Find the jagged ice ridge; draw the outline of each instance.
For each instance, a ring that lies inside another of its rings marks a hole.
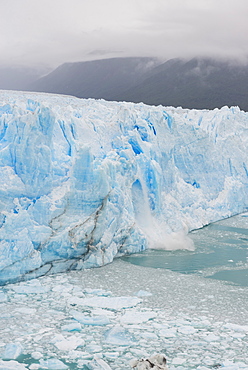
[[[50,273],[101,266],[122,255],[141,251],[148,247],[171,249],[184,248],[193,249],[192,241],[185,235],[188,231],[247,210],[248,202],[248,113],[240,111],[238,107],[199,111],[168,107],[153,107],[140,104],[86,100],[56,95],[1,91],[0,96],[0,243],[0,284],[33,278]]]

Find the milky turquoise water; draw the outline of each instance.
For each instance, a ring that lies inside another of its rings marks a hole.
[[[196,274],[208,278],[221,280],[241,286],[248,286],[248,214],[237,215],[231,218],[214,223],[199,230],[193,231],[189,236],[193,239],[195,246],[195,251],[177,251],[149,250],[139,254],[124,257],[123,260],[132,264],[146,267],[161,268],[185,274]]]

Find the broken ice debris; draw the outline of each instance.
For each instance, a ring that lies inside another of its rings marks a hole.
[[[2,358],[5,360],[14,360],[18,358],[22,353],[23,349],[20,343],[8,343],[5,348],[4,354],[3,354]]]
[[[110,322],[109,318],[105,316],[101,315],[102,316],[87,316],[77,311],[73,310],[72,309],[71,314],[75,320],[76,320],[82,324],[84,325],[101,326],[108,325]]]
[[[120,346],[129,346],[135,343],[136,341],[136,339],[130,334],[128,330],[125,329],[120,326],[116,326],[112,328],[105,333],[105,341],[110,344]]]
[[[78,305],[91,307],[104,308],[114,310],[120,310],[126,308],[130,308],[135,306],[142,301],[138,298],[134,297],[99,297],[81,298],[73,297],[69,299],[69,303],[72,305]]]

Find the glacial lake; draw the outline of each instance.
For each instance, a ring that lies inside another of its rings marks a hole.
[[[175,251],[155,250],[148,250],[142,253],[128,256],[121,258],[125,261],[137,265],[147,267],[165,269],[185,274],[196,274],[208,278],[226,281],[228,283],[240,286],[248,286],[248,213],[244,213],[209,225],[201,229],[193,231],[189,235],[194,242],[195,246],[195,251],[185,251],[179,250]]]
[[[131,370],[130,361],[150,356],[154,353],[163,353],[167,356],[169,370],[208,370],[217,369],[248,370],[248,323],[247,246],[248,214],[243,214],[211,225],[190,234],[195,241],[195,252],[183,251],[170,252],[154,250],[123,258],[118,258],[111,263],[100,268],[43,276],[39,278],[1,287],[0,292],[0,369],[24,370],[53,369],[84,370],[94,369]],[[99,360],[104,361],[102,367],[95,362]]]

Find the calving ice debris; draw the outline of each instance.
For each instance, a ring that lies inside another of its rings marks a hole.
[[[248,370],[247,358],[248,342],[247,288],[227,285],[217,281],[213,281],[195,276],[184,275],[161,269],[150,269],[128,264],[119,259],[111,264],[98,269],[67,272],[62,274],[45,276],[25,282],[5,285],[1,290],[0,317],[0,370],[76,369],[91,370],[132,370],[151,369],[188,370],[211,370],[219,368],[225,370]],[[213,293],[216,298],[211,300]]]
[[[199,228],[210,223],[246,211],[248,204],[248,171],[247,142],[248,114],[235,107],[201,111],[178,108],[106,101],[45,94],[1,91],[0,96],[0,241],[0,285],[60,272],[101,266],[111,262],[117,257],[150,248],[194,250],[193,242],[187,235],[188,231]]]

